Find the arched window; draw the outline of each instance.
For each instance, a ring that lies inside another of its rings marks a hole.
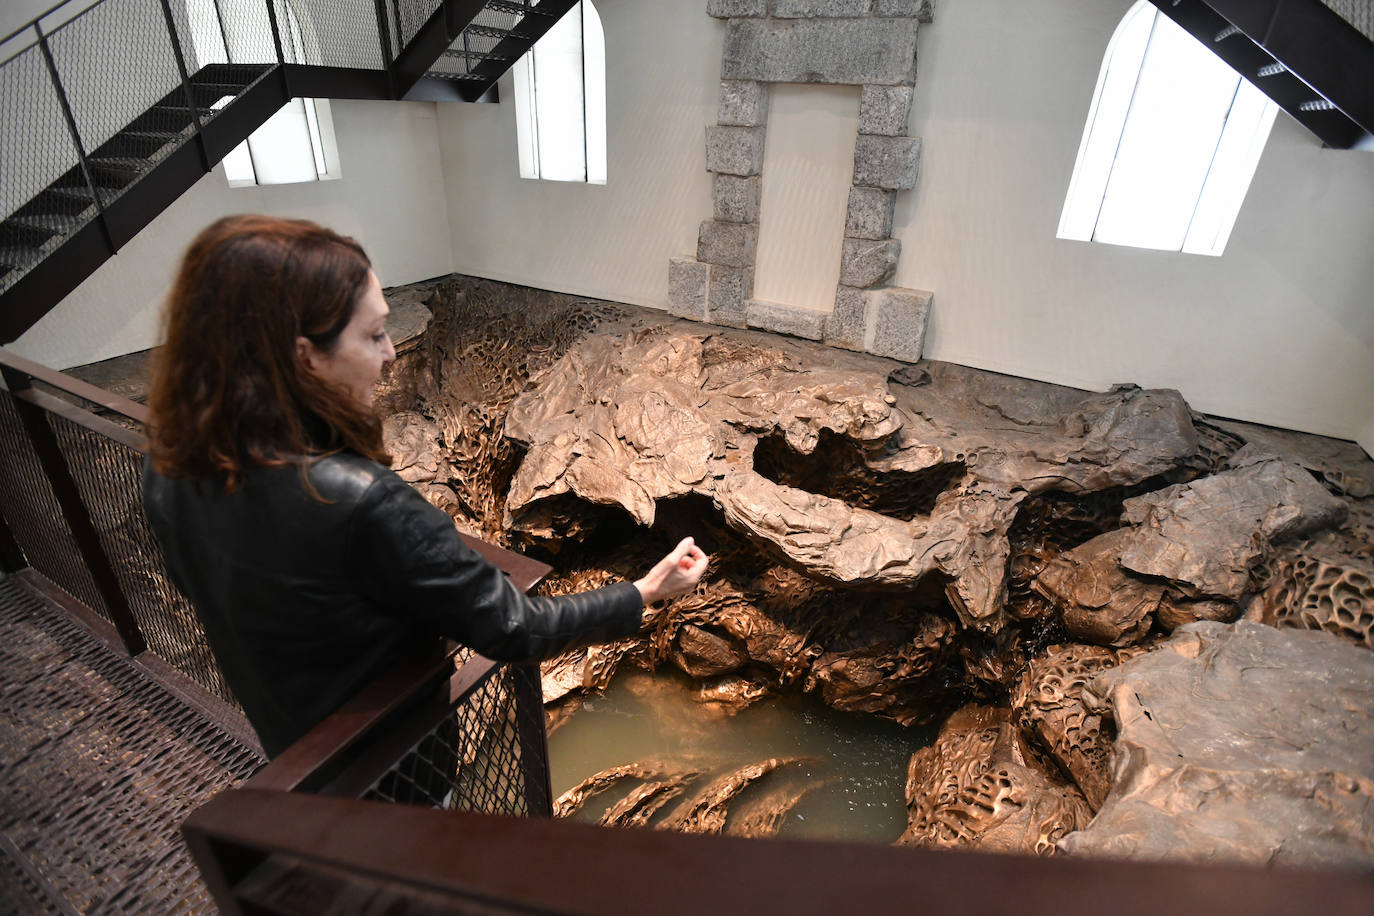
[[[1278,110],[1264,95],[1149,2],[1141,0],[1127,12],[1107,48],[1057,232],[1061,238],[1203,254],[1222,254]]]
[[[605,184],[607,172],[606,160],[605,43],[601,20],[590,0],[581,0],[518,61],[513,69],[520,177]]]

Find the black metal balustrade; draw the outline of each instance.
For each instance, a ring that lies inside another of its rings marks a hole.
[[[0,346],[15,340],[291,98],[478,100],[489,96],[499,76],[575,4],[573,0],[81,0],[67,0],[0,40],[0,301]],[[443,56],[451,49],[465,52],[458,58]]]

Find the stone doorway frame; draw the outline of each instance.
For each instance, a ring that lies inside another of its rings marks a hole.
[[[707,15],[727,20],[717,123],[706,128],[706,164],[713,177],[713,217],[700,225],[696,257],[672,258],[669,267],[669,311],[676,316],[738,328],[757,328],[825,342],[830,345],[910,361],[920,360],[933,293],[885,285],[895,273],[902,244],[891,236],[897,191],[914,189],[919,171],[920,139],[906,136],[916,77],[917,23],[933,21],[933,0],[707,0]],[[831,313],[752,299],[759,229],[761,184],[771,83],[779,82],[861,86],[860,109],[838,287]]]

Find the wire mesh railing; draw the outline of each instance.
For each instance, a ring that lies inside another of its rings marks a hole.
[[[69,596],[63,605],[136,657],[151,653],[199,688],[209,703],[201,705],[211,720],[238,734],[244,731],[242,716],[193,608],[173,584],[142,505],[142,469],[148,445],[141,431],[148,415],[141,405],[0,350],[0,564],[10,571],[29,566]],[[372,684],[262,773],[267,781],[287,779],[290,788],[385,801],[478,812],[549,816],[551,808],[539,667],[503,666],[452,646],[447,653]],[[465,537],[465,541],[509,573],[517,587],[527,590],[549,571],[546,565]]]

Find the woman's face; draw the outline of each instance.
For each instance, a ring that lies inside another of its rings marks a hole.
[[[385,326],[389,310],[375,274],[369,271],[368,288],[355,306],[352,316],[337,339],[333,351],[325,351],[303,336],[296,339],[297,351],[306,369],[321,380],[348,391],[361,404],[370,406],[374,396],[374,386],[383,367],[395,359],[395,352]]]

